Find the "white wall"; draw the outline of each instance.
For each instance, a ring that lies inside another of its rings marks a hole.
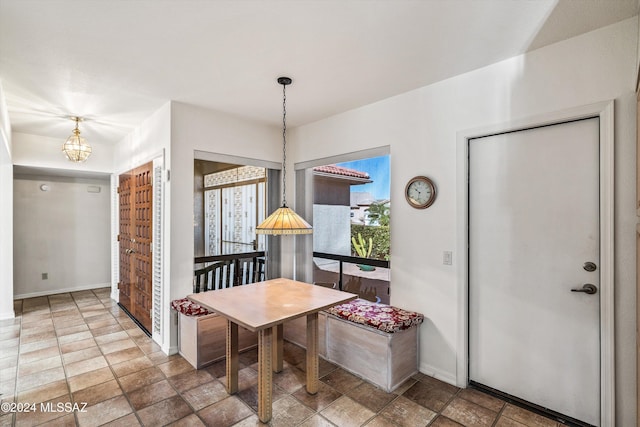
[[[21,298],[109,286],[111,281],[110,264],[110,187],[108,178],[95,179],[43,176],[21,176],[16,174],[14,178],[14,298]],[[49,191],[41,191],[41,185],[46,185]],[[48,279],[42,279],[42,273],[48,273]]]
[[[3,89],[0,83],[0,207],[0,261],[0,319],[14,318],[13,303],[13,177],[11,129]]]
[[[118,143],[114,149],[113,163],[110,170],[117,174],[128,171],[164,154],[165,158],[165,167],[170,169],[170,157],[169,152],[171,144],[171,103],[167,102],[151,116],[144,121],[140,126]]]
[[[413,91],[292,130],[295,163],[386,145],[391,145],[391,203],[394,209],[391,221],[392,255],[391,303],[424,313],[427,319],[421,328],[420,345],[420,370],[452,383],[456,382],[456,361],[458,337],[458,286],[455,252],[453,266],[442,265],[442,251],[456,249],[457,232],[456,224],[456,132],[584,105],[615,98],[615,127],[616,291],[616,416],[618,425],[635,425],[635,219],[635,74],[638,20],[631,19],[563,42]],[[403,187],[412,176],[424,174],[433,178],[438,188],[438,200],[427,210],[412,210],[403,199]]]

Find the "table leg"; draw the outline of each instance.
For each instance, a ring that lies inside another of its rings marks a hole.
[[[283,369],[283,324],[280,324],[273,327],[272,350],[272,354],[273,372],[280,373]]]
[[[270,422],[272,415],[272,328],[268,328],[258,331],[258,418],[264,423]]]
[[[226,353],[226,365],[227,387],[227,392],[230,394],[235,394],[238,390],[238,375],[239,359],[238,352],[239,354],[238,335],[238,325],[227,319]]]
[[[307,314],[307,338],[306,361],[306,388],[308,393],[315,394],[318,392],[319,384],[318,375],[319,377],[318,356],[318,313]]]

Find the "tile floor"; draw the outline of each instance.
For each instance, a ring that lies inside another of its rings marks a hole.
[[[21,300],[15,303],[16,319],[0,321],[0,390],[2,403],[36,403],[37,412],[0,413],[0,427],[16,425],[91,426],[105,425],[118,426],[250,426],[261,425],[257,418],[257,351],[241,354],[240,392],[232,397],[226,393],[224,360],[198,372],[179,355],[167,356],[110,300],[109,289],[97,289]],[[305,354],[303,349],[288,343],[285,347],[285,369],[274,377],[272,426],[367,426],[371,427],[408,426],[560,426],[555,422],[474,390],[457,388],[418,373],[393,393],[384,392],[326,361],[320,363],[321,387],[316,396],[308,395],[304,389]],[[72,410],[75,403],[86,406],[83,412],[64,412],[68,406]]]

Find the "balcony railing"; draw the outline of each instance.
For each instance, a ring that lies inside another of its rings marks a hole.
[[[234,253],[232,254],[218,255],[199,257],[194,257],[194,264],[202,266],[207,263],[215,262],[220,261],[224,261],[264,257],[266,252],[262,251],[253,251],[255,252]]]
[[[194,258],[194,292],[219,289],[251,283],[259,281],[265,280],[265,251],[250,252],[220,255],[200,257]]]
[[[319,252],[313,252],[314,259],[330,260],[335,262],[326,264],[314,261],[314,281],[321,282],[334,281],[338,289],[358,294],[362,298],[378,302],[389,303],[390,285],[389,277],[390,267],[390,261],[341,255]]]
[[[378,302],[389,303],[390,291],[390,261],[332,254],[320,252],[314,252],[314,282],[335,283],[338,289],[358,294],[362,298]],[[265,279],[264,272],[265,251],[255,251],[242,253],[200,257],[194,258],[194,270],[198,271],[214,264],[225,263],[225,267],[213,277],[210,277],[211,289],[239,285]],[[197,283],[197,278],[194,278],[194,293]],[[315,259],[329,261],[325,263],[316,261]]]

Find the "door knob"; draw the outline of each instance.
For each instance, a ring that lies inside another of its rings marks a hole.
[[[597,293],[597,288],[595,285],[591,284],[584,284],[581,288],[575,289],[571,289],[572,292],[582,292],[588,294],[593,294]]]

